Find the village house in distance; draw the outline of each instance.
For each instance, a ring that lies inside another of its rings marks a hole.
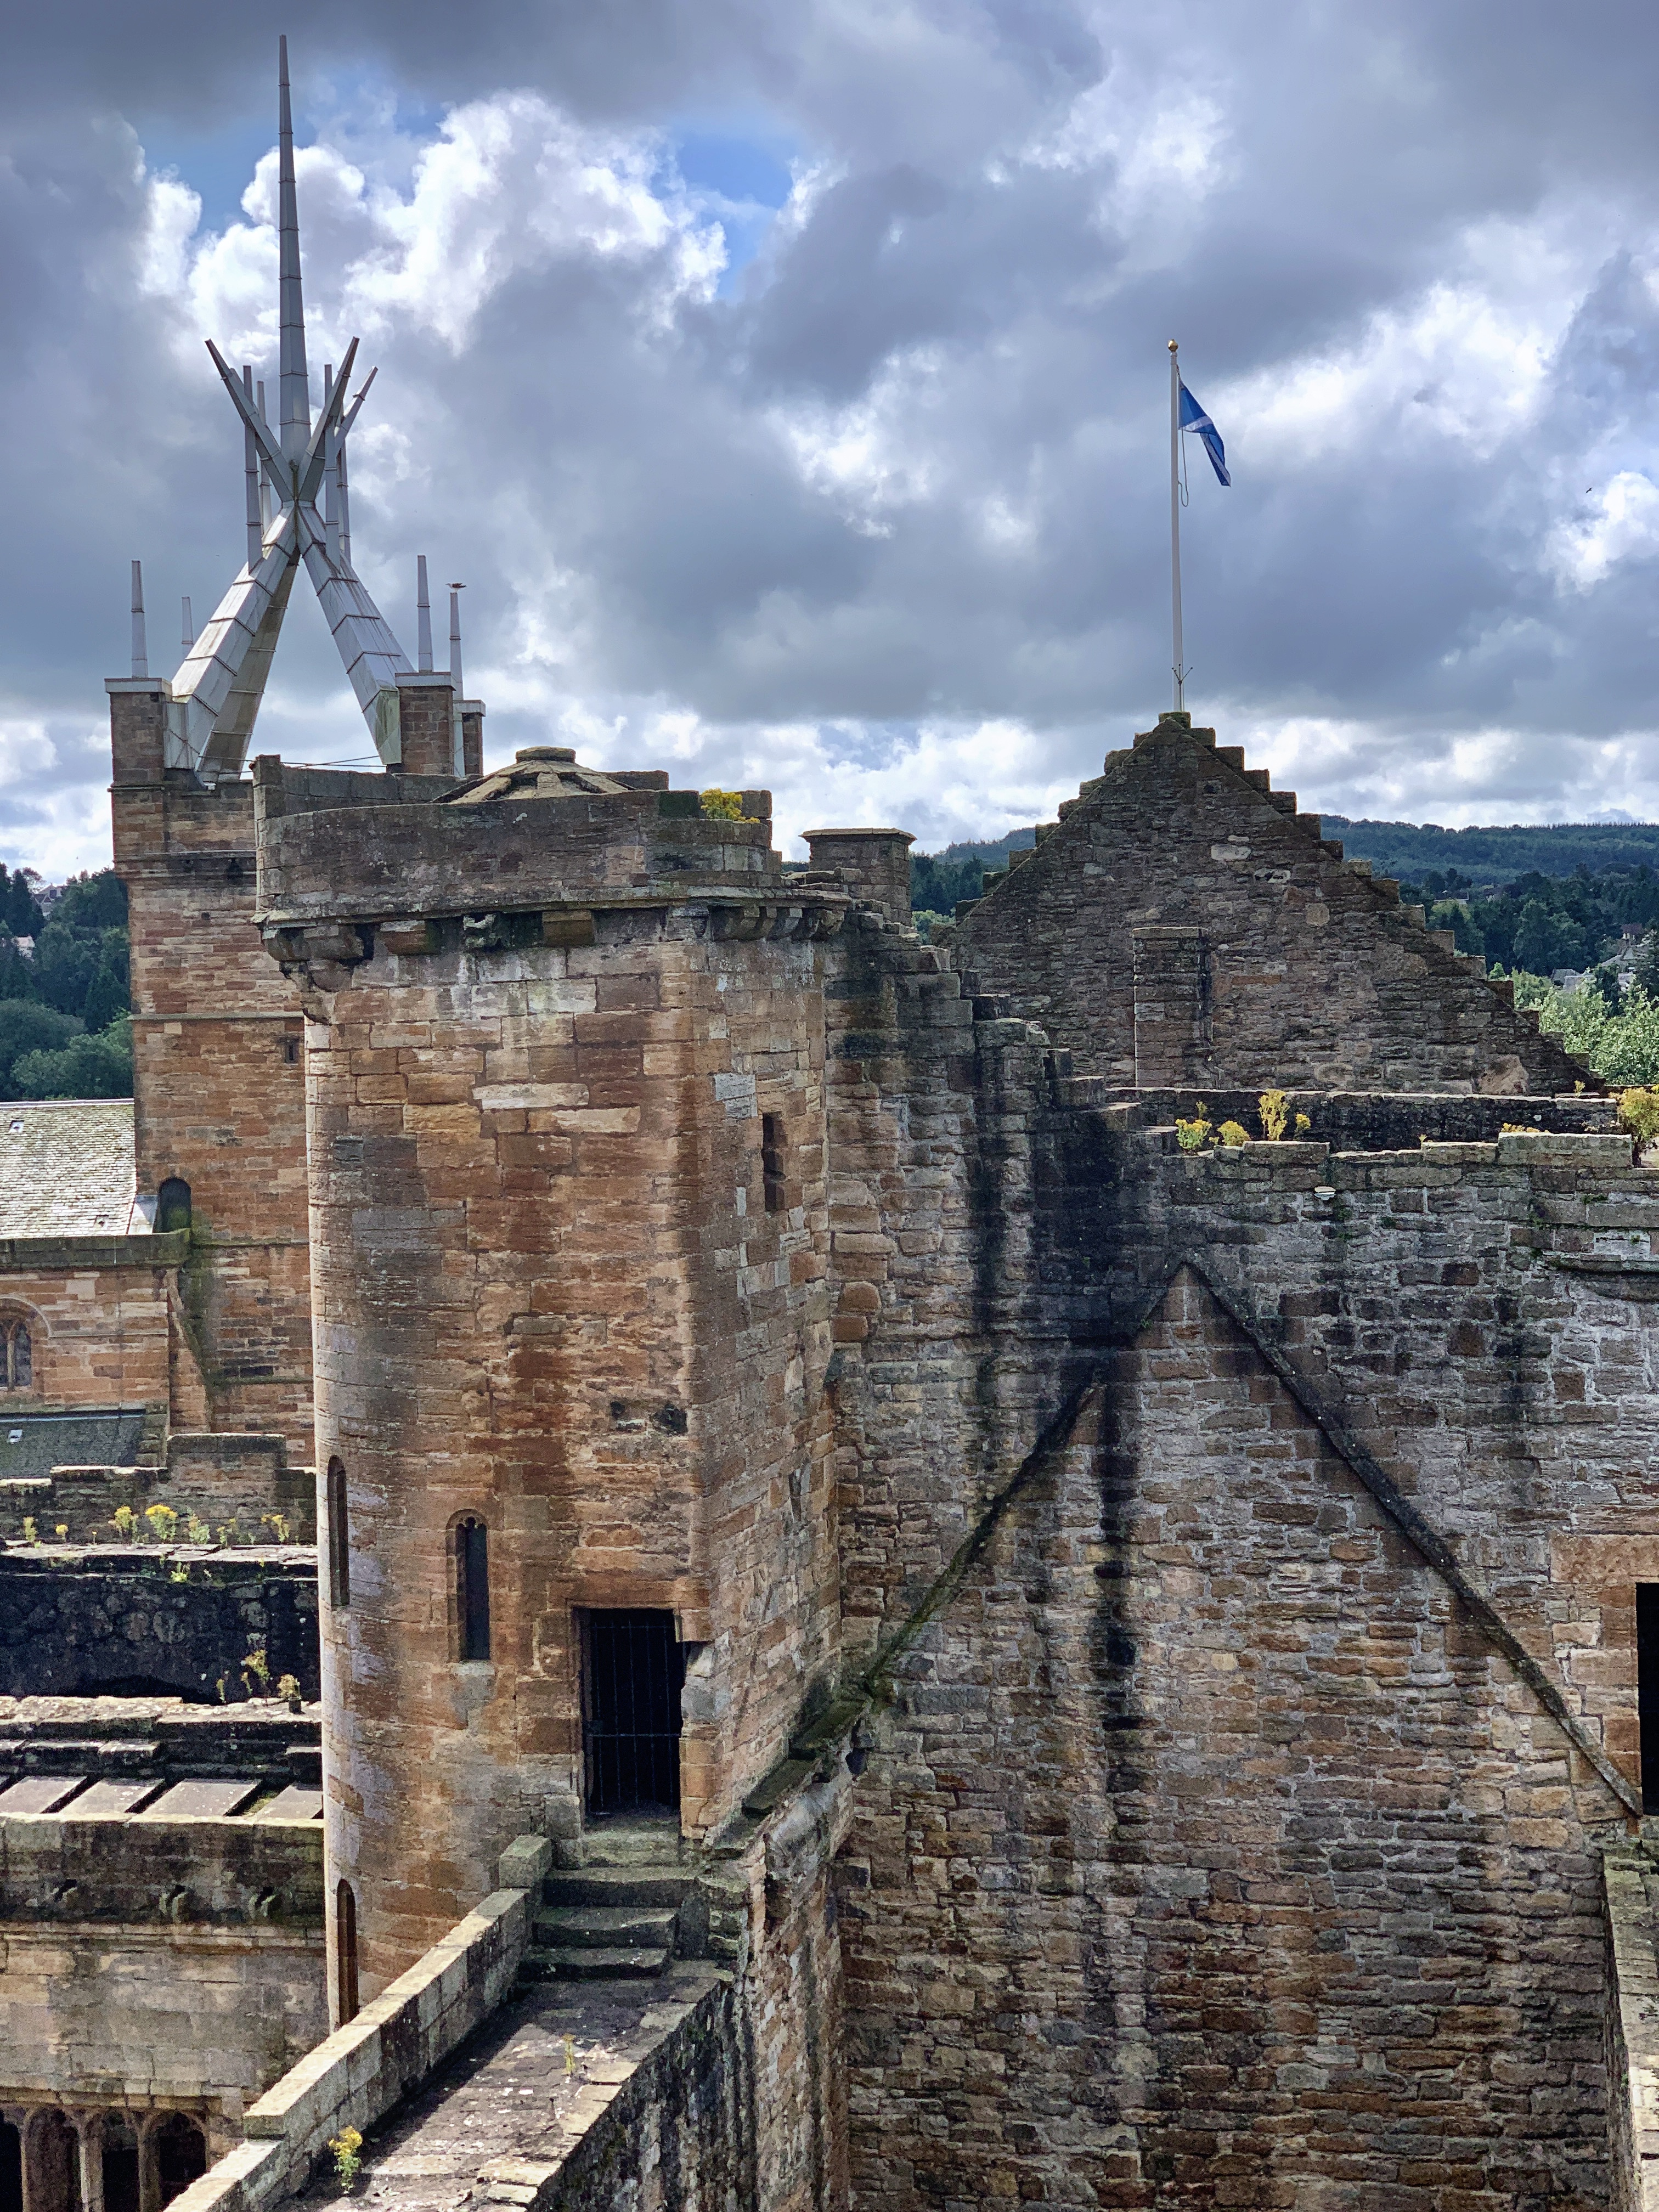
[[[931,945],[910,924],[908,836],[886,827],[815,830],[805,869],[773,850],[768,793],[707,793],[540,744],[486,772],[481,707],[434,658],[422,592],[413,667],[351,566],[346,441],[362,395],[354,361],[308,375],[284,55],[281,134],[282,358],[275,422],[251,374],[222,365],[244,429],[248,534],[243,568],[179,670],[111,681],[112,809],[133,943],[135,1103],[11,1107],[0,1274],[9,1462],[0,1474],[0,2212],[258,2212],[288,2200],[601,2212],[961,2212],[988,2203],[1346,2212],[1588,2212],[1659,2204],[1659,1984],[1649,1805],[1659,1809],[1659,1186],[1588,1070],[1216,733],[1171,712],[1127,742]],[[383,766],[361,774],[252,756],[259,695],[301,565],[325,608]]]

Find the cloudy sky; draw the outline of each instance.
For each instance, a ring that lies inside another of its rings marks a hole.
[[[203,620],[241,559],[241,439],[202,344],[275,368],[275,31],[290,37],[313,376],[357,333],[380,374],[351,450],[356,562],[411,652],[414,556],[465,584],[467,689],[486,697],[490,754],[553,739],[598,763],[667,765],[678,783],[771,784],[784,830],[818,821],[901,823],[929,846],[1044,817],[1168,700],[1167,338],[1226,439],[1235,482],[1223,491],[1194,448],[1185,525],[1189,705],[1314,807],[1448,823],[1659,816],[1659,21],[1633,4],[1255,0],[613,0],[293,2],[280,15],[186,0],[145,9],[66,0],[11,32],[0,95],[0,857],[57,874],[107,857],[106,675],[125,670],[128,560],[144,560],[154,668],[174,665],[181,592]],[[254,748],[313,761],[362,757],[368,740],[305,584],[298,587]]]

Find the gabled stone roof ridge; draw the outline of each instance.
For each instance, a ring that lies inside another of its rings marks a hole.
[[[1239,795],[1269,805],[1291,832],[1306,839],[1319,866],[1356,893],[1364,885],[1378,919],[1413,931],[1419,941],[1412,947],[1437,975],[1481,981],[1517,1023],[1536,1033],[1540,1024],[1535,1009],[1514,1009],[1512,982],[1486,975],[1484,958],[1458,951],[1449,932],[1429,929],[1425,908],[1400,902],[1398,878],[1374,876],[1370,861],[1345,858],[1341,841],[1323,838],[1320,815],[1298,811],[1294,791],[1273,791],[1268,769],[1247,768],[1243,745],[1217,745],[1214,728],[1193,726],[1189,714],[1165,709],[1152,731],[1136,733],[1132,744],[1106,756],[1101,775],[1082,782],[1077,799],[1061,802],[1056,823],[1038,825],[1035,845],[1011,854],[1006,869],[987,874],[981,901],[964,902],[958,910],[959,918],[996,894],[1018,868],[1042,857],[1050,841],[1078,825],[1103,792],[1133,771],[1136,753],[1147,747],[1188,740],[1237,777],[1243,787]],[[1589,1061],[1558,1045],[1563,1060],[1589,1076]]]

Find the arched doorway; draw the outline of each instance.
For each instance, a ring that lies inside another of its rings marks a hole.
[[[207,2146],[203,2128],[184,2113],[170,2113],[157,2124],[151,2139],[160,2205],[166,2206],[208,2169]]]

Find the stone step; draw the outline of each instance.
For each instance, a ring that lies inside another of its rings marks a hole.
[[[662,1973],[669,1964],[672,1953],[666,1948],[637,1947],[622,1948],[531,1948],[526,1953],[521,1971],[527,1979],[557,1979],[652,1978]]]
[[[557,1905],[538,1912],[534,1918],[535,1941],[546,1948],[653,1948],[673,1946],[678,1916],[675,1909],[636,1905]]]
[[[654,1906],[678,1907],[694,1885],[691,1873],[672,1868],[591,1866],[579,1869],[553,1869],[544,1879],[541,1899],[546,1906],[558,1908],[586,1905],[602,1907]]]
[[[585,1867],[633,1867],[672,1868],[679,1862],[681,1840],[678,1822],[671,1820],[608,1824],[588,1830],[580,1841],[580,1864]]]

